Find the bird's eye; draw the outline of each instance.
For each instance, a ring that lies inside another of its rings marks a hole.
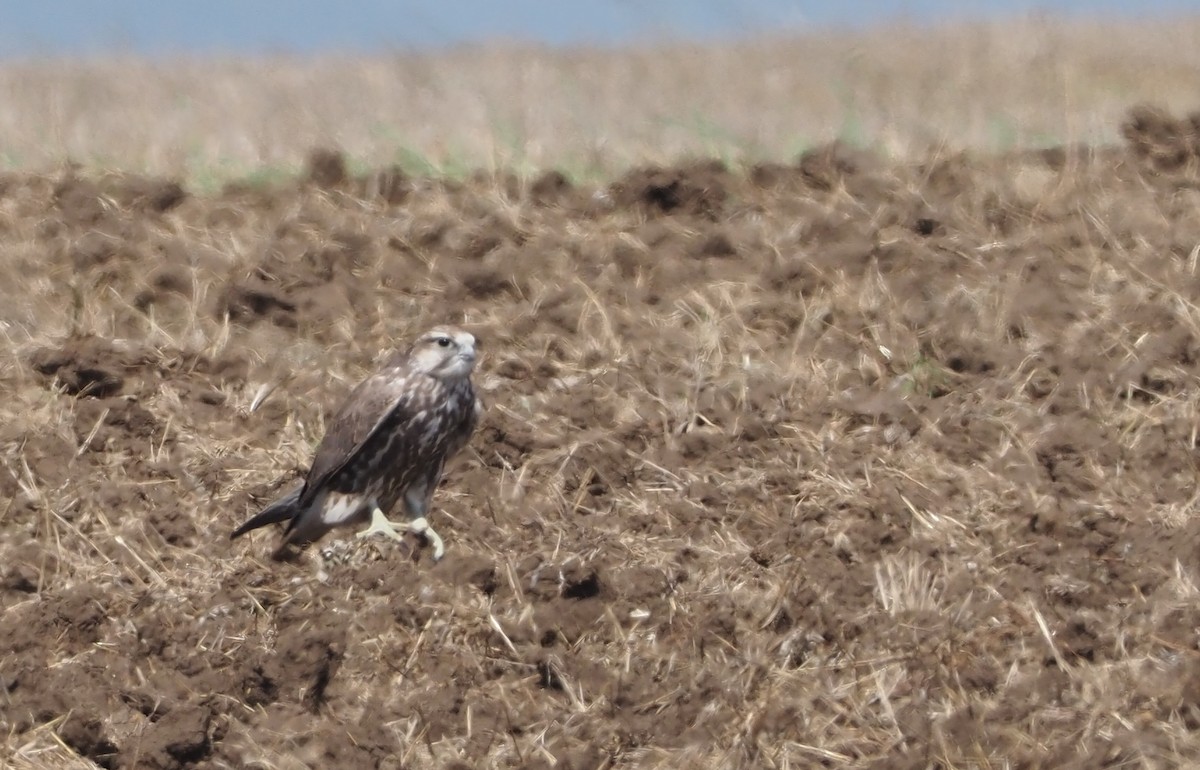
[[[436,344],[443,348],[448,348],[451,344],[451,340],[447,337],[440,337],[436,339]]]

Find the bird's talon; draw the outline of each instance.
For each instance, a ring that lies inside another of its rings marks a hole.
[[[377,508],[373,511],[370,526],[356,534],[357,538],[366,538],[376,534],[380,534],[398,541],[403,541],[403,531],[408,528],[401,525],[398,527],[386,518],[387,517]]]
[[[433,550],[432,557],[435,562],[440,561],[443,557],[445,553],[445,547],[442,538],[434,531],[430,528],[426,527],[423,533],[427,539]]]

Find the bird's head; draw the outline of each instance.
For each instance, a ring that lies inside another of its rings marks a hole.
[[[409,350],[407,357],[412,368],[418,371],[443,379],[450,379],[469,376],[473,369],[477,358],[475,337],[467,331],[453,327],[438,326],[418,337]]]

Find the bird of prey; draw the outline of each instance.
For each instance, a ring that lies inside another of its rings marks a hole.
[[[394,353],[379,370],[361,382],[338,410],[318,448],[303,484],[278,499],[231,533],[231,539],[268,524],[288,522],[277,554],[284,554],[289,546],[303,547],[337,527],[371,524],[357,535],[361,538],[378,533],[401,541],[404,531],[423,533],[432,546],[435,561],[444,555],[444,543],[426,520],[431,498],[442,476],[445,463],[468,443],[482,411],[470,378],[477,357],[475,336],[459,328],[436,327],[417,338],[407,349]],[[389,521],[386,514],[402,501],[410,520],[400,525]]]

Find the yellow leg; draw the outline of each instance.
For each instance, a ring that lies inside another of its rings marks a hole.
[[[444,556],[445,550],[444,543],[442,539],[429,525],[425,517],[421,516],[410,521],[407,527],[411,531],[422,534],[427,538],[431,545],[433,550],[433,557],[434,561],[438,561]]]
[[[398,541],[403,541],[403,532],[410,528],[402,524],[398,525],[388,520],[379,507],[375,506],[372,511],[371,523],[369,527],[357,533],[357,537],[365,538],[375,534],[381,534]]]
[[[403,541],[403,532],[410,531],[424,535],[430,543],[433,549],[433,560],[438,561],[444,556],[445,550],[443,539],[429,526],[426,518],[422,516],[405,523],[396,523],[388,520],[383,512],[377,506],[373,508],[371,522],[369,527],[357,533],[357,538],[365,538],[375,534],[381,534],[398,541]]]

